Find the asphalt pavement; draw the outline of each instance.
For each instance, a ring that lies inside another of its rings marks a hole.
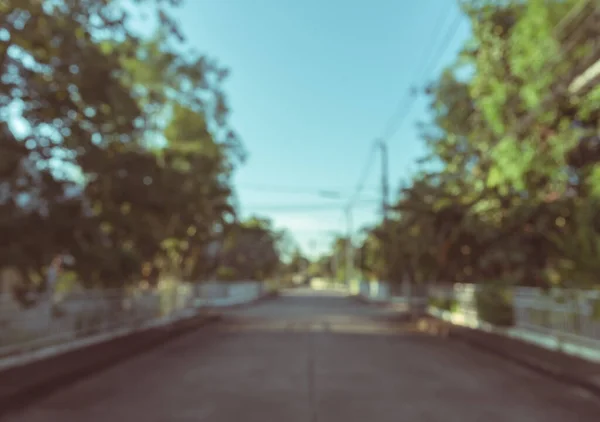
[[[177,422],[200,421],[223,422],[454,422],[545,422],[600,421],[600,405],[596,399],[573,387],[564,385],[494,356],[473,349],[456,341],[420,333],[385,309],[359,304],[336,293],[297,290],[253,306],[227,312],[221,322],[204,328],[77,383],[33,404],[27,409],[6,419],[12,422],[101,422],[112,421]]]

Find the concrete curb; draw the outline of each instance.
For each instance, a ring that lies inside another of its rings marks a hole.
[[[600,398],[600,365],[577,357],[565,354],[555,350],[550,350],[531,343],[497,333],[483,331],[472,328],[456,325],[432,316],[417,319],[417,321],[436,321],[427,328],[432,333],[460,341],[472,347],[499,357],[561,382],[581,388]],[[375,302],[359,294],[351,297],[359,303],[380,307],[390,306],[390,302]],[[415,320],[409,314],[408,319]]]
[[[349,297],[353,299],[360,303],[377,307],[388,307],[393,305],[393,302],[392,302],[388,300],[381,300],[375,301],[365,297],[363,295],[357,294],[358,295],[353,295]]]
[[[101,342],[36,361],[21,366],[8,368],[0,372],[0,419],[8,414],[22,409],[31,403],[87,377],[100,372],[128,359],[142,354],[146,352],[209,323],[220,320],[220,314],[202,313],[188,318],[176,321],[168,325],[148,328],[128,335]]]
[[[462,326],[458,326],[436,318],[428,317],[429,320],[435,320],[436,324],[444,326],[434,328],[435,332],[464,343],[474,348],[512,362],[563,383],[579,387],[600,398],[600,383],[593,380],[594,372],[600,375],[600,365],[556,351],[543,348],[534,344],[528,343],[521,340]]]
[[[360,294],[355,294],[348,297],[362,304],[373,305],[379,306],[384,305],[387,303],[385,302],[376,302],[371,300]]]
[[[219,312],[220,311],[224,311],[234,309],[244,309],[242,308],[253,306],[261,302],[278,298],[280,296],[279,291],[271,291],[253,300],[236,304],[223,306],[219,306],[215,307],[207,306],[206,309]]]

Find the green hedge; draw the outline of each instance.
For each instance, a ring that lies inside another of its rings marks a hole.
[[[484,284],[476,294],[476,307],[478,315],[480,319],[493,325],[505,327],[514,325],[514,309],[512,303],[512,296],[509,289],[502,286],[491,284]]]
[[[435,297],[429,297],[428,302],[430,306],[443,311],[454,311],[456,307],[456,302],[453,298]]]

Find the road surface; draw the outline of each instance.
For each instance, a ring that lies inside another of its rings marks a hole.
[[[229,312],[223,322],[199,330],[58,392],[7,418],[11,422],[104,422],[108,421],[181,422],[201,421],[222,422],[430,422],[486,422],[505,421],[541,422],[600,421],[600,406],[593,398],[574,388],[560,384],[493,356],[479,352],[457,342],[416,332],[383,310],[358,304],[340,296],[299,291],[256,306]]]

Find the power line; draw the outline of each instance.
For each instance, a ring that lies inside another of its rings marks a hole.
[[[453,20],[448,28],[442,39],[442,43],[438,45],[439,48],[430,50],[431,53],[420,68],[413,80],[412,86],[415,86],[422,75],[434,69],[438,59],[446,52],[459,29],[461,22],[462,16],[459,12]],[[388,140],[395,135],[402,126],[416,98],[409,93],[406,97],[405,107],[398,109],[396,114],[391,117],[382,135],[382,139]]]
[[[441,44],[435,54],[432,54],[427,62],[428,63],[435,59],[437,57],[441,57],[445,52],[459,29],[462,15],[458,13],[451,24],[448,28],[443,39],[445,42]],[[581,12],[590,1],[582,0],[581,2],[575,5],[571,11],[562,21],[558,23],[554,29],[555,32],[565,25],[564,22],[566,21],[578,12]],[[404,113],[397,116],[398,122],[394,131],[392,124],[388,124],[387,136],[382,137],[387,140],[394,135],[398,130],[406,117],[407,113]],[[559,53],[555,59],[555,63],[550,65],[541,71],[548,71],[553,70],[552,67],[558,66],[560,59],[562,59],[564,55],[574,47],[574,45],[570,45],[567,49],[559,51]],[[542,101],[542,105],[550,102],[556,94],[552,92]],[[573,27],[569,33],[564,37],[566,38],[570,37],[575,31],[577,27]],[[519,133],[519,129],[523,126],[526,126],[526,119],[515,132]],[[436,62],[432,62],[430,66],[433,68]]]
[[[572,42],[571,37],[577,30],[582,25],[589,19],[594,19],[591,15],[600,13],[600,8],[590,0],[582,0],[571,9],[571,11],[554,27],[553,32],[555,36],[562,31],[561,39],[568,40],[548,64],[539,70],[540,73],[554,71],[569,52],[570,52],[577,46],[577,42]],[[547,105],[552,103],[558,95],[564,94],[568,91],[568,87],[565,91],[551,89],[536,108],[519,121],[516,126],[506,132],[511,135],[518,136],[524,128],[531,126],[532,120],[539,115],[540,111],[543,111]],[[460,19],[462,15],[458,14],[450,26],[444,38],[446,42],[441,45],[440,52],[431,57],[441,56],[449,46],[450,42],[455,36],[460,25]],[[587,6],[593,10],[581,20],[578,25],[573,25],[568,32],[564,30],[568,23],[565,23],[578,18],[585,10]],[[389,131],[388,139],[396,133],[407,114],[399,117],[400,122],[395,131]],[[470,119],[475,110],[472,110],[467,119]]]
[[[530,125],[530,121],[536,117],[540,110],[544,110],[546,105],[551,103],[558,95],[567,93],[561,90],[556,91],[552,88],[537,108],[533,112],[529,114],[517,124],[517,128],[509,131],[514,135],[518,135],[523,128]],[[383,137],[379,141],[382,145],[398,131],[406,118],[407,113],[414,100],[409,95],[405,112],[403,107],[398,108],[403,112],[391,118]],[[434,60],[442,55],[449,46],[457,33],[462,15],[459,13],[454,20],[448,29],[447,33],[441,46],[432,56]],[[591,20],[590,16],[600,11],[599,7],[593,5],[593,0],[584,0],[572,9],[578,12],[573,11],[560,23],[555,28],[555,32],[562,30],[564,32],[564,21],[569,18],[573,19],[578,13],[582,14],[586,6],[591,5],[593,12],[586,17]],[[562,45],[558,55],[554,56],[554,61],[548,66],[543,66],[547,69],[548,67],[552,68],[558,65],[568,51],[573,49],[577,41],[569,40]],[[352,267],[352,251],[351,242],[347,242],[346,263],[347,266],[346,274],[349,274]],[[562,34],[562,39],[565,40],[575,33],[575,27],[573,27],[568,35]],[[382,169],[384,192],[388,176]],[[368,175],[368,173],[359,180],[358,186],[360,187]],[[368,165],[369,170],[373,159],[369,156]],[[349,239],[351,237],[351,229],[349,225],[348,232]],[[350,209],[351,201],[347,211],[350,215]],[[431,66],[430,64],[431,60],[427,60],[426,63]],[[358,194],[354,194],[352,199],[356,198]],[[373,145],[376,146],[378,141],[375,141]],[[392,124],[395,119],[397,122]],[[382,146],[382,152],[385,150]],[[385,192],[384,194],[384,202],[385,200]],[[581,26],[581,21],[578,26]],[[580,5],[585,4],[585,6]]]
[[[344,205],[337,202],[336,203],[314,204],[251,204],[243,205],[242,208],[246,210],[259,211],[261,212],[266,211],[311,211],[334,210],[338,211]],[[380,199],[366,199],[357,201],[356,205],[370,206],[379,203]]]
[[[311,235],[325,237],[333,237],[342,235],[341,230],[336,230],[329,228],[317,228],[313,229],[305,228],[292,228],[291,231],[305,235]]]
[[[382,134],[382,138],[387,139],[394,135],[394,131],[393,127],[398,125],[398,123],[393,124],[395,120],[402,119],[407,113],[414,101],[414,97],[411,92],[412,88],[417,80],[427,71],[429,62],[435,57],[433,54],[428,55],[424,54],[420,63],[421,64],[417,68],[411,83],[408,94],[403,97],[403,100],[399,101],[397,108],[388,121]],[[444,20],[448,15],[447,11],[451,2],[448,2],[446,8],[441,8],[438,17],[436,21],[435,28],[440,28],[443,26]],[[434,39],[434,42],[428,43],[428,45],[432,45],[436,44]],[[432,54],[433,48],[430,52]]]
[[[348,224],[347,233],[348,238],[352,240],[351,211],[351,207],[354,203],[359,195],[372,167],[376,150],[380,147],[382,156],[382,208],[384,220],[384,227],[387,220],[388,212],[388,188],[389,178],[388,165],[387,142],[399,129],[403,123],[410,108],[414,105],[415,98],[410,90],[404,101],[401,101],[395,115],[392,115],[385,128],[382,137],[374,141],[371,148],[371,153],[367,161],[366,170],[361,176],[358,183],[356,192],[351,198],[346,212]],[[415,80],[421,77],[422,73],[421,69],[431,66],[431,62],[439,57],[447,49],[454,37],[458,29],[462,15],[459,13],[451,24],[448,32],[442,42],[442,49],[435,49],[435,44],[432,49],[432,53],[428,56],[422,61],[423,66],[418,66]],[[350,277],[353,262],[352,241],[346,243],[346,274]],[[438,18],[442,21],[446,13],[442,12]],[[411,86],[415,86],[414,82]]]
[[[377,147],[377,143],[373,142],[369,151],[367,160],[357,184],[355,191],[348,201],[348,207],[352,206],[364,188],[367,179],[372,169],[375,159]]]
[[[563,40],[567,40],[573,36],[578,29],[590,19],[594,19],[593,13],[600,14],[600,7],[593,4],[593,1],[587,0],[580,0],[570,11],[553,29],[554,37],[564,31],[569,22],[580,17],[578,14],[582,14],[588,6],[594,9],[580,21],[578,25],[574,25],[569,32],[565,32],[560,35]],[[559,95],[566,94],[566,92],[560,90],[550,89],[549,91],[536,108],[517,121],[516,126],[508,130],[508,134],[517,138],[523,129],[531,126],[532,120],[538,116],[548,105],[553,103]],[[539,74],[555,71],[565,57],[567,53],[571,52],[578,44],[571,42],[566,42],[553,57],[551,61],[538,70]],[[470,114],[466,117],[468,121],[476,110],[472,110]]]
[[[259,184],[257,185],[235,185],[238,190],[252,191],[287,194],[312,194],[329,196],[333,196],[333,194],[347,194],[353,191],[355,189],[346,187],[341,189],[333,187],[328,187],[324,188],[322,187],[296,186],[264,185]],[[375,187],[363,188],[374,192],[378,189]]]
[[[355,191],[348,201],[348,207],[352,206],[356,199],[362,191],[364,185],[371,172],[375,157],[375,153],[381,142],[389,139],[399,130],[410,108],[414,102],[414,97],[409,92],[399,104],[397,109],[388,122],[384,130],[382,137],[373,141],[364,170],[361,174]],[[452,22],[442,41],[441,48],[435,49],[435,43],[429,54],[424,55],[424,60],[421,61],[421,66],[418,66],[413,81],[418,80],[431,64],[431,62],[443,54],[453,39],[460,25],[462,16],[459,12]],[[436,27],[441,27],[446,16],[448,16],[447,9],[442,9],[437,21]],[[414,81],[411,86],[415,85]]]

